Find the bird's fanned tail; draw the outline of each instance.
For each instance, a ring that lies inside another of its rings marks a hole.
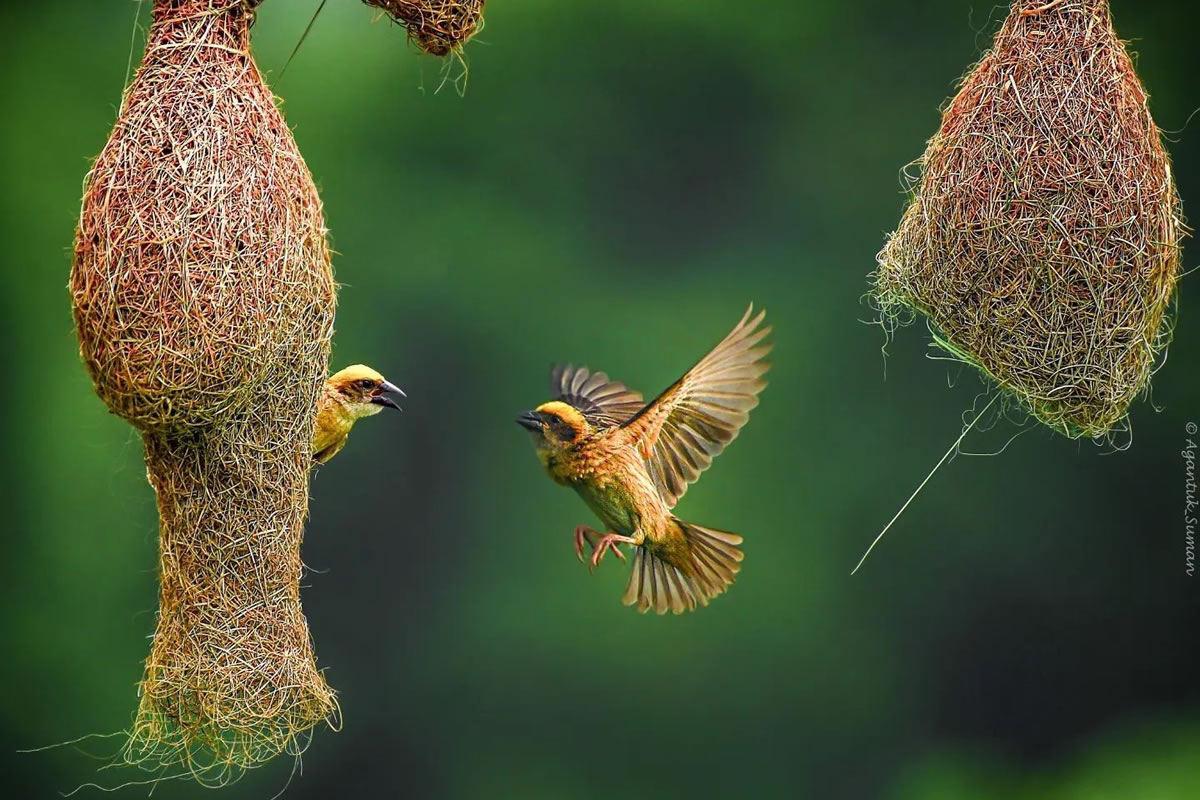
[[[664,615],[668,610],[676,614],[707,605],[709,600],[722,593],[734,581],[744,555],[739,547],[743,540],[740,535],[708,528],[676,519],[687,543],[689,562],[685,569],[670,563],[644,545],[636,548],[629,579],[622,601],[626,606],[635,605],[641,614],[652,610]]]

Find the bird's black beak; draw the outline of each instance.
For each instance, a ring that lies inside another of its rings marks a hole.
[[[402,397],[407,397],[406,393],[398,387],[384,379],[379,385],[375,393],[371,395],[370,403],[379,405],[398,410],[403,410],[388,394],[397,394]]]
[[[519,414],[516,419],[516,422],[530,431],[539,432],[542,430],[543,424],[542,418],[537,412],[531,411],[526,411]]]

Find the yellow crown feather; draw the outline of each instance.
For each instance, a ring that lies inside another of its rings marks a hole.
[[[567,403],[560,401],[550,401],[537,407],[536,412],[553,414],[578,431],[585,431],[588,426],[586,419],[580,411]]]
[[[379,383],[385,380],[383,376],[372,368],[362,364],[356,364],[347,367],[337,372],[329,380],[331,384],[338,385],[348,383],[359,380],[367,379]]]

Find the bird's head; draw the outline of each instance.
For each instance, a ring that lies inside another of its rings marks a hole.
[[[571,405],[560,401],[553,401],[542,404],[532,411],[521,412],[515,421],[530,432],[539,453],[550,453],[573,446],[581,439],[592,432],[592,427],[583,414]]]
[[[344,368],[328,379],[328,387],[336,393],[339,399],[355,418],[372,415],[385,408],[400,410],[399,405],[388,395],[395,394],[406,398],[405,393],[398,387],[388,381],[376,371],[364,365],[358,364]]]

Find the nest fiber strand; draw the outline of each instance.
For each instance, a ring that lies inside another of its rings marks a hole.
[[[81,352],[101,398],[143,432],[149,481],[156,491],[160,518],[160,610],[127,759],[148,766],[184,764],[196,774],[219,783],[281,752],[299,752],[312,726],[337,716],[336,700],[317,667],[299,596],[300,547],[307,504],[314,413],[326,370],[336,300],[322,210],[310,173],[249,52],[250,29],[257,0],[156,0],[146,55],[126,93],[116,126],[87,179],[70,283]]]
[[[481,27],[485,0],[362,0],[366,4],[383,10],[396,22],[405,27],[409,37],[425,52],[440,56],[461,51],[462,47]]]
[[[1068,0],[1052,3],[1016,1],[989,51],[965,79],[922,158],[922,176],[900,225],[878,257],[875,292],[886,322],[895,322],[907,308],[927,314],[949,352],[979,367],[1049,427],[1070,436],[1103,436],[1124,418],[1130,404],[1148,385],[1156,360],[1171,332],[1166,316],[1178,276],[1181,239],[1185,231],[1168,158],[1128,53],[1114,31],[1106,0]]]

